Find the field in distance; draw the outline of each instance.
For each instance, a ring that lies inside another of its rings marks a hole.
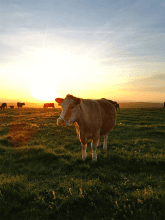
[[[119,102],[120,108],[163,108],[164,103],[159,103],[143,102],[129,102],[125,103]],[[25,108],[43,108],[44,102],[42,103],[33,103],[25,102],[25,106],[22,107]],[[11,108],[8,106],[14,105],[14,108],[17,108],[17,103],[11,102],[13,103],[7,103],[8,108]],[[54,105],[55,103],[55,108],[61,108],[55,101]],[[2,103],[3,102],[0,102],[0,106]]]
[[[119,103],[121,109],[122,108],[163,108],[164,103],[163,105],[163,103],[158,103],[144,102],[131,102],[127,103]]]
[[[164,219],[165,213],[165,146],[164,142],[165,132],[165,108],[131,108],[127,109],[123,108],[117,112],[117,119],[115,127],[109,134],[107,151],[102,150],[102,146],[97,149],[98,158],[97,162],[92,162],[90,142],[88,144],[86,161],[82,161],[81,156],[81,145],[77,137],[74,126],[64,127],[60,127],[55,124],[60,113],[58,109],[28,108],[20,109],[6,109],[0,111],[0,219],[49,220],[55,219],[58,220],[64,219],[89,220],[87,219],[104,220],[112,219],[155,220]]]

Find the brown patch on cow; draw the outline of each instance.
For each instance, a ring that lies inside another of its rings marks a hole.
[[[65,120],[69,120],[71,116],[73,107],[75,106],[71,104],[70,104],[64,117]]]
[[[73,96],[73,95],[68,94],[65,98],[65,100],[68,99],[73,99],[74,100],[74,104],[78,105],[79,104],[81,103],[81,99]]]

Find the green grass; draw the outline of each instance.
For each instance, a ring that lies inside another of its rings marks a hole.
[[[107,152],[102,150],[102,146],[97,150],[98,158],[98,162],[92,162],[90,142],[88,144],[87,152],[88,156],[85,162],[81,160],[81,146],[76,134],[74,126],[65,127],[65,128],[57,126],[56,123],[59,113],[55,110],[51,109],[23,109],[19,109],[0,111],[0,219],[3,220],[23,220],[42,220],[80,219],[85,220],[89,219],[110,220],[124,219],[141,220],[157,220],[164,219],[165,213],[165,146],[164,142],[165,132],[165,109],[122,109],[117,115],[117,120],[116,125],[109,135]]]

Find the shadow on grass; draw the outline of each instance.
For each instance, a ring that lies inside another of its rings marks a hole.
[[[0,143],[1,145],[6,147],[11,146],[12,146],[9,142],[7,138],[2,138],[4,139],[0,139]]]

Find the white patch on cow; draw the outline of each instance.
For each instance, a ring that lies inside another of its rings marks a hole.
[[[74,104],[74,100],[72,99],[67,99],[63,101],[62,106],[63,111],[62,112],[58,120],[61,121],[59,120],[63,120],[66,126],[73,124],[75,118],[74,113],[74,109],[71,116],[67,121],[65,118],[65,116],[68,110],[68,108],[70,104]]]

